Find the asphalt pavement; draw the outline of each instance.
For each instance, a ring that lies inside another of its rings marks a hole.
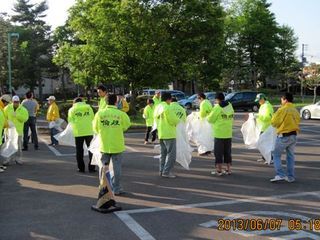
[[[9,166],[6,172],[0,174],[0,240],[41,239],[47,240],[64,239],[117,239],[121,240],[126,239],[249,239],[320,239],[320,137],[320,121],[312,120],[302,122],[296,150],[296,169],[297,181],[293,183],[270,183],[269,179],[274,176],[273,167],[257,162],[259,155],[256,150],[245,149],[240,131],[244,113],[237,113],[234,129],[233,148],[233,172],[231,176],[214,177],[210,175],[214,162],[213,157],[199,157],[195,151],[189,172],[178,165],[175,166],[176,179],[165,179],[158,176],[158,160],[153,158],[156,154],[151,145],[143,146],[143,131],[126,132],[127,149],[124,154],[122,183],[127,195],[116,197],[117,202],[123,207],[122,211],[110,214],[100,214],[89,209],[95,203],[98,192],[98,173],[87,173],[83,174],[77,172],[74,148],[65,146],[49,147],[45,144],[49,138],[45,133],[40,135],[40,150],[35,152],[30,144],[28,152],[24,152],[22,166],[14,165]]]

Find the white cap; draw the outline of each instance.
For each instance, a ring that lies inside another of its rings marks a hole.
[[[12,97],[12,102],[20,102],[20,100],[19,96],[16,95]]]
[[[50,97],[46,99],[48,100],[52,100],[55,101],[57,99],[53,96],[48,96]]]
[[[12,102],[11,101],[11,96],[7,94],[4,94],[1,98],[1,100],[3,100],[7,102],[8,103]]]

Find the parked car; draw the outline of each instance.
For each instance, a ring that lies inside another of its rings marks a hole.
[[[248,91],[244,91],[242,92],[237,92],[229,93],[226,97],[226,101],[230,102],[235,110],[242,110],[246,111],[251,110],[255,112],[257,112],[259,109],[259,103],[255,102],[256,97],[258,93],[256,92]]]
[[[143,91],[143,95],[152,96],[154,96],[156,91],[160,91],[161,95],[164,92],[168,92],[172,94],[181,94],[180,97],[181,98],[182,93],[185,97],[185,94],[181,91],[177,90],[173,90],[157,89],[146,89],[144,90]]]
[[[182,106],[187,109],[192,109],[193,105],[193,103],[197,98],[197,94],[195,94],[187,98],[179,100],[178,103]]]
[[[300,116],[304,119],[320,119],[320,101],[314,104],[308,105],[304,107],[300,110]]]

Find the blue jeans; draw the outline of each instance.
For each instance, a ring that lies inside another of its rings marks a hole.
[[[59,133],[59,131],[55,128],[51,128],[50,130],[51,142],[52,144],[56,144],[57,146],[58,142],[53,136]]]
[[[109,165],[111,159],[112,161],[113,167],[113,171],[114,173],[111,180],[112,180],[112,184],[114,192],[114,193],[118,193],[123,190],[120,183],[122,171],[121,166],[122,166],[121,161],[122,163],[122,153],[114,154],[102,153],[101,162],[102,160],[103,165]]]
[[[285,177],[286,175],[283,170],[281,160],[281,155],[284,150],[286,151],[287,172],[287,177],[290,179],[294,180],[295,178],[294,167],[295,163],[295,159],[294,152],[296,144],[296,135],[290,135],[292,136],[282,137],[277,137],[275,145],[275,148],[273,153],[274,167],[277,175],[281,177]]]

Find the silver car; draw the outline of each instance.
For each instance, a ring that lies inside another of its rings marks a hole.
[[[300,116],[304,119],[320,119],[320,101],[314,104],[308,105],[304,107],[300,110]]]

